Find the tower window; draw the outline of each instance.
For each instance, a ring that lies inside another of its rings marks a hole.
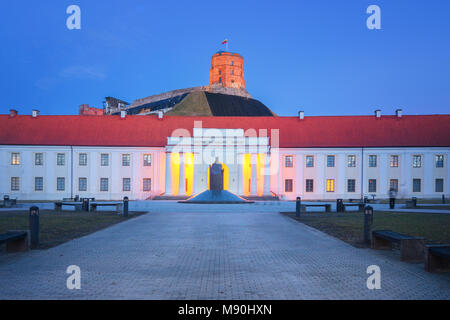
[[[234,70],[231,70],[231,75],[234,75]]]
[[[219,83],[222,83],[222,78],[220,77],[219,79]]]
[[[219,75],[221,75],[221,70],[219,70]]]
[[[231,66],[234,66],[234,61],[231,61]]]

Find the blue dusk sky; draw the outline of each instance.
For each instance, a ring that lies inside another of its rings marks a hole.
[[[403,108],[405,114],[425,114],[450,113],[450,1],[446,0],[340,0],[280,1],[249,0],[209,1],[91,0],[80,1],[52,0],[1,1],[1,20],[0,37],[2,41],[0,82],[1,98],[0,113],[5,114],[11,108],[18,109],[20,114],[30,114],[35,107],[43,114],[76,114],[81,103],[101,108],[105,96],[113,96],[131,103],[136,99],[171,90],[208,84],[211,55],[223,48],[220,41],[229,38],[229,51],[241,53],[245,58],[246,87],[252,96],[261,101],[279,115],[296,115],[298,110],[305,110],[306,115],[350,115],[371,114],[379,107],[384,114],[393,114],[396,108]],[[381,8],[381,30],[368,30],[366,8],[373,3]],[[81,30],[67,30],[67,7],[74,4],[81,8]]]

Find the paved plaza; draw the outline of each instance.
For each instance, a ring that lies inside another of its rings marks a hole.
[[[423,265],[400,262],[398,253],[355,248],[341,241],[280,214],[279,211],[293,211],[296,205],[291,202],[273,202],[237,205],[210,205],[182,204],[166,201],[150,202],[133,202],[130,209],[149,210],[147,214],[48,250],[0,256],[0,299],[450,299],[450,275],[425,273]],[[71,264],[81,267],[81,290],[68,290],[66,286],[67,275],[66,270]],[[366,286],[367,275],[366,270],[371,264],[381,267],[381,290],[369,290]]]

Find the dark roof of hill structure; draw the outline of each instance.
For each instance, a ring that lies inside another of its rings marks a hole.
[[[205,92],[205,94],[213,116],[275,116],[269,108],[259,101],[254,99],[231,95],[227,95],[223,94]]]
[[[132,115],[136,115],[144,113],[155,112],[159,110],[167,109],[172,108],[184,99],[188,94],[187,93],[166,99],[140,105],[136,107],[132,107],[127,109],[127,113]]]

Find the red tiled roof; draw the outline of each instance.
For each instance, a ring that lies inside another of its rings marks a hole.
[[[271,129],[279,129],[280,147],[284,148],[295,147],[393,147],[450,146],[450,115],[438,115],[404,116],[400,118],[393,116],[382,116],[379,120],[372,116],[329,116],[305,117],[303,121],[295,117],[198,117],[164,116],[163,120],[154,116],[127,116],[125,120],[117,116],[39,116],[35,118],[23,114],[12,118],[7,115],[0,115],[0,145],[34,145],[99,146],[160,147],[167,145],[167,139],[175,129],[182,128],[187,129],[191,133],[195,121],[202,121],[202,128],[216,128],[269,129],[269,137]]]

